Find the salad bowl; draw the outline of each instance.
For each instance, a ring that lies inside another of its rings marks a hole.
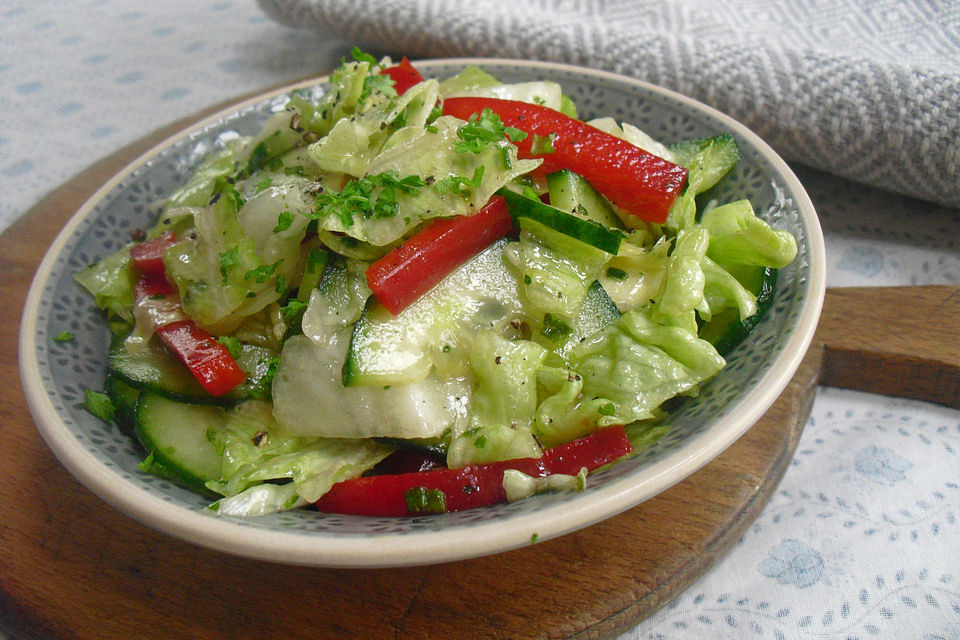
[[[741,146],[742,160],[714,193],[720,202],[749,198],[760,217],[797,238],[798,257],[781,272],[772,306],[746,340],[727,356],[728,366],[670,413],[670,430],[653,445],[633,457],[591,475],[585,491],[551,493],[485,508],[413,518],[358,517],[299,510],[252,518],[220,516],[206,509],[209,500],[165,479],[137,471],[143,453],[130,438],[83,409],[85,390],[103,388],[109,332],[104,316],[72,278],[78,270],[127,244],[134,229],[151,227],[157,211],[153,205],[175,190],[208,151],[239,135],[252,135],[274,111],[282,109],[291,90],[324,91],[324,78],[305,81],[261,95],[213,115],[156,146],[111,178],[77,211],[53,243],[37,271],[25,305],[20,334],[20,365],[24,391],[39,432],[66,468],[90,490],[125,513],[150,526],[193,543],[232,554],[283,563],[336,567],[385,567],[440,563],[502,552],[577,530],[626,510],[672,486],[716,457],[756,422],[784,388],[802,360],[816,328],[825,288],[824,242],[812,203],[785,162],[765,143],[740,123],[698,102],[662,88],[609,73],[556,64],[507,60],[452,59],[417,62],[424,77],[450,77],[469,64],[477,64],[506,83],[547,79],[560,83],[585,118],[608,116],[632,124],[665,143],[722,133],[732,134]],[[54,339],[65,331],[74,335],[68,342]]]

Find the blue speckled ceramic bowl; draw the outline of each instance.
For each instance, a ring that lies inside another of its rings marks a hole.
[[[714,458],[756,422],[787,384],[807,349],[816,326],[824,292],[825,266],[823,238],[813,206],[792,171],[762,140],[736,121],[691,99],[651,85],[607,73],[555,64],[499,60],[436,60],[417,63],[425,76],[449,77],[468,63],[479,64],[504,81],[555,79],[576,102],[582,117],[610,116],[632,123],[664,142],[727,132],[737,136],[744,160],[724,183],[721,201],[748,197],[762,217],[796,235],[800,255],[781,275],[773,307],[746,342],[730,355],[728,366],[674,414],[672,431],[640,456],[591,476],[586,492],[542,495],[509,504],[452,514],[408,519],[350,517],[298,511],[251,519],[220,517],[205,510],[206,499],[157,477],[136,471],[141,455],[131,440],[81,409],[85,388],[102,389],[109,333],[102,315],[71,278],[76,271],[124,245],[135,228],[151,226],[151,204],[173,191],[208,150],[216,148],[226,136],[253,134],[272,111],[283,108],[287,91],[305,86],[322,92],[322,79],[269,93],[211,117],[155,147],[108,182],[77,212],[54,242],[38,270],[26,303],[21,329],[20,360],[24,390],[38,428],[58,458],[83,484],[119,509],[150,526],[192,542],[226,552],[273,561],[324,566],[373,567],[435,563],[495,553],[530,544],[534,533],[540,541],[579,529],[630,508],[674,484]],[[76,335],[73,341],[55,342],[53,337],[66,330]]]

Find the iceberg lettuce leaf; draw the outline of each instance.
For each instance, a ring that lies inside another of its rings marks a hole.
[[[464,152],[458,148],[458,130],[465,122],[445,115],[406,141],[385,149],[366,166],[366,175],[372,177],[388,175],[395,181],[418,177],[422,186],[395,190],[397,206],[395,214],[383,216],[343,215],[333,210],[320,218],[321,229],[345,234],[353,238],[379,246],[395,242],[426,219],[473,214],[485,205],[493,194],[511,180],[538,167],[541,160],[518,160],[514,145],[505,140],[487,145],[480,153]],[[368,197],[378,198],[383,190],[374,184]]]
[[[217,449],[222,454],[221,479],[207,483],[207,488],[228,497],[236,495],[266,481],[283,480],[291,481],[298,496],[309,502],[315,501],[335,483],[347,478],[356,476],[373,466],[391,452],[391,448],[369,440],[310,438],[303,438],[286,434],[280,429],[273,416],[270,404],[262,401],[249,401],[227,411],[223,425],[209,434]]]
[[[395,99],[379,101],[358,116],[338,120],[327,135],[308,147],[308,154],[321,170],[358,177],[366,174],[368,165],[378,155],[390,136],[406,127],[408,131],[402,137],[408,136],[410,131],[422,130],[438,96],[438,84],[436,80],[427,80],[416,85]]]
[[[454,469],[473,463],[481,463],[514,458],[539,457],[542,453],[531,431],[537,404],[537,373],[548,351],[536,343],[524,340],[509,341],[490,329],[479,333],[474,339],[470,360],[476,379],[470,428],[454,436],[448,449],[447,464]]]
[[[655,316],[659,322],[682,327],[692,333],[696,334],[696,322],[695,309],[709,313],[704,296],[705,279],[701,263],[707,251],[709,239],[708,232],[697,226],[682,230],[676,237],[675,246],[669,258],[663,283],[662,294],[656,305]]]
[[[134,321],[132,309],[135,299],[134,288],[139,278],[132,268],[129,247],[125,246],[116,252],[85,268],[74,275],[74,280],[94,296],[95,303],[98,307],[116,315],[130,323]]]
[[[710,244],[707,255],[718,264],[728,269],[730,265],[743,264],[781,269],[793,260],[797,253],[797,244],[795,238],[787,231],[773,229],[763,220],[755,215],[752,205],[748,200],[740,200],[705,211],[700,222],[710,235]]]
[[[524,292],[532,310],[545,314],[559,315],[569,319],[575,316],[591,284],[595,281],[610,257],[607,253],[528,218],[522,217],[518,223],[521,229],[519,241],[508,246],[505,256],[519,272]]]
[[[587,398],[606,398],[614,404],[612,415],[605,415],[598,421],[600,425],[621,424],[654,417],[654,410],[665,401],[679,394],[694,392],[698,384],[716,374],[726,363],[713,346],[682,327],[661,325],[650,318],[648,309],[642,308],[626,314],[602,331],[587,339],[573,350],[570,359],[571,368],[583,377],[582,395]]]

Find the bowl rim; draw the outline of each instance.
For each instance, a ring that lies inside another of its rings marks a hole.
[[[37,427],[49,448],[78,481],[112,506],[151,528],[208,548],[245,557],[291,564],[347,568],[378,568],[432,564],[495,554],[569,533],[618,514],[671,487],[715,458],[758,420],[788,384],[813,339],[825,293],[826,263],[824,240],[813,204],[796,176],[783,159],[754,132],[728,115],[680,93],[614,73],[560,63],[509,59],[468,57],[419,60],[414,63],[423,70],[438,72],[446,68],[467,65],[503,65],[574,73],[641,89],[688,106],[719,121],[754,148],[773,166],[789,189],[808,234],[809,262],[806,278],[807,293],[794,330],[769,369],[723,420],[693,436],[684,446],[652,462],[641,481],[628,477],[615,479],[589,500],[570,500],[531,513],[510,515],[508,528],[498,519],[469,525],[469,536],[460,527],[415,533],[343,534],[311,534],[256,528],[184,507],[143,491],[129,491],[117,472],[102,464],[70,434],[43,387],[36,351],[36,325],[42,294],[61,251],[95,206],[126,177],[175,143],[232,114],[285,93],[327,81],[329,74],[271,89],[220,110],[184,128],[144,152],[105,182],[71,217],[47,251],[34,276],[25,303],[20,326],[19,362],[24,395]]]

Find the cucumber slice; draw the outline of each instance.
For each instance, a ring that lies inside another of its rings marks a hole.
[[[620,227],[621,223],[612,206],[586,179],[570,170],[562,170],[546,175],[546,181],[551,205],[579,217],[584,218],[615,229]]]
[[[777,270],[772,268],[745,267],[742,273],[733,274],[745,287],[757,296],[757,312],[741,321],[737,309],[726,309],[718,313],[700,328],[699,337],[713,344],[719,354],[725,356],[744,340],[749,333],[755,328],[772,305],[775,294],[777,279]]]
[[[546,335],[543,330],[547,328],[546,321],[540,333],[548,340],[539,342],[548,347],[565,361],[573,348],[587,338],[615,321],[621,314],[615,303],[612,301],[598,281],[594,281],[590,287],[572,323],[568,325],[569,331],[552,338]]]
[[[151,392],[142,392],[136,403],[136,435],[151,457],[151,471],[178,480],[191,488],[209,495],[205,482],[219,479],[221,475],[221,456],[208,434],[213,430],[222,428],[227,417],[223,408],[177,402]]]
[[[396,316],[391,315],[379,302],[372,298],[354,327],[349,348],[342,371],[343,386],[379,386],[410,383],[424,379],[434,365],[434,357],[457,355],[462,336],[483,328],[501,329],[511,322],[524,318],[524,309],[516,277],[508,270],[503,258],[503,252],[508,240],[501,239],[450,274],[433,289]]]
[[[497,192],[506,199],[512,217],[526,217],[566,235],[616,256],[625,234],[620,230],[607,227],[594,221],[573,215],[556,207],[546,204],[541,201],[504,188]]]
[[[715,136],[684,141],[669,147],[677,159],[677,163],[689,170],[688,183],[695,194],[701,193],[712,187],[732,169],[740,159],[741,153],[739,145],[734,137],[728,133]]]
[[[270,398],[269,368],[271,362],[277,354],[267,349],[247,344],[242,345],[240,353],[235,355],[238,364],[247,374],[247,379],[228,393],[218,397],[211,396],[196,380],[185,366],[160,343],[153,340],[144,349],[131,352],[125,346],[123,339],[115,339],[107,355],[109,373],[133,388],[159,394],[174,400],[199,404],[232,405],[243,400],[255,398]]]
[[[438,323],[447,324],[440,316],[444,310],[431,308],[426,309],[425,319],[417,312],[413,313],[426,323],[398,321],[386,308],[371,298],[361,317],[354,326],[349,349],[342,371],[343,386],[368,386],[398,384],[420,381],[427,376],[432,366],[424,345],[427,331]]]
[[[115,407],[114,421],[120,430],[127,435],[135,437],[136,422],[135,405],[140,394],[140,390],[127,384],[119,376],[108,374],[105,384],[105,392]]]
[[[532,315],[550,314],[569,321],[574,317],[590,286],[598,277],[603,267],[612,258],[608,253],[579,241],[529,218],[520,218],[518,222],[521,232],[517,243],[511,244],[505,251],[506,258],[517,270],[521,277],[525,297]]]
[[[349,340],[349,332],[328,343],[319,344],[305,336],[292,336],[284,345],[273,386],[273,414],[284,433],[303,437],[362,438],[370,437],[429,438],[440,436],[444,430],[455,428],[465,415],[470,397],[470,384],[464,380],[439,380],[431,374],[422,380],[408,384],[343,387],[341,375]]]

